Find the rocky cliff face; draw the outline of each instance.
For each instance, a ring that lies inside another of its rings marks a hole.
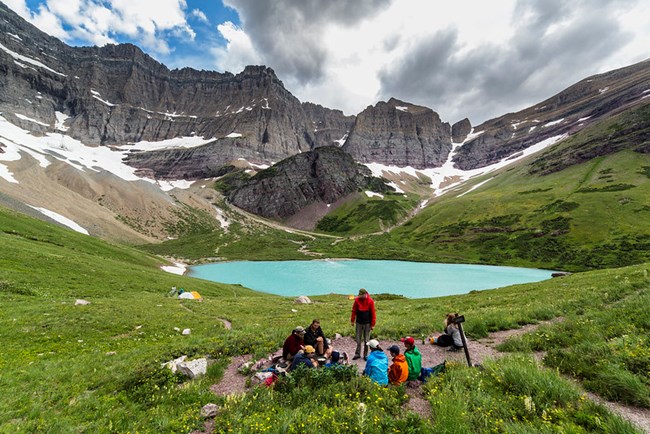
[[[485,122],[474,129],[475,133],[482,132],[479,136],[462,146],[454,157],[455,165],[464,170],[468,170],[492,164],[504,159],[548,138],[565,134],[571,135],[592,124],[631,108],[648,104],[648,89],[650,89],[650,59],[628,67],[587,78],[535,106]]]
[[[287,91],[271,69],[261,66],[250,66],[238,75],[189,69],[170,70],[130,44],[76,48],[70,47],[41,32],[0,4],[4,18],[0,23],[0,111],[20,114],[38,122],[29,121],[16,117],[10,119],[22,127],[35,131],[53,131],[57,122],[56,111],[65,122],[68,134],[88,144],[124,144],[143,140],[154,141],[194,135],[217,139],[235,133],[245,138],[241,141],[262,160],[274,161],[310,149],[315,144],[310,121],[305,114],[299,101]]]
[[[411,166],[416,168],[439,167],[445,162],[451,149],[451,128],[449,124],[441,121],[437,113],[428,108],[411,104],[391,98],[388,102],[380,102],[374,106],[370,106],[357,116],[355,123],[343,148],[359,161],[366,163],[374,162],[402,167]]]
[[[468,118],[462,120],[453,124],[452,127],[452,138],[453,142],[458,143],[462,143],[470,133],[472,128],[471,124]]]
[[[313,126],[313,133],[315,140],[315,146],[342,146],[345,142],[355,121],[355,116],[345,116],[342,111],[329,109],[317,104],[305,102],[302,107]]]
[[[235,205],[255,214],[269,218],[284,219],[293,215],[314,202],[330,204],[345,196],[367,186],[371,179],[369,170],[355,162],[351,156],[337,147],[320,147],[315,150],[299,154],[284,160],[261,172],[232,190],[229,195],[229,200]]]

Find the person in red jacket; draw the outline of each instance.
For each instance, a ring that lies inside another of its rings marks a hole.
[[[282,357],[286,360],[292,360],[297,353],[301,350],[304,350],[304,343],[305,329],[301,326],[297,326],[289,337],[287,337],[283,345],[283,353]]]
[[[366,342],[370,340],[371,331],[374,329],[376,321],[376,315],[374,302],[366,290],[367,289],[361,288],[353,304],[351,316],[351,324],[356,327],[355,339],[357,344],[353,360],[359,359],[362,345],[364,349],[364,360],[367,360],[368,350]]]

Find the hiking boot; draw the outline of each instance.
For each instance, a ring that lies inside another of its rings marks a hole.
[[[365,356],[363,357],[364,361],[367,361],[367,358],[369,357]]]
[[[352,359],[353,360],[358,360],[360,357],[360,355],[354,355]]]

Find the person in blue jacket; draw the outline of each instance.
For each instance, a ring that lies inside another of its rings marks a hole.
[[[381,385],[388,385],[388,358],[380,346],[378,340],[372,339],[367,344],[370,350],[367,360],[363,375],[367,376],[372,380]]]

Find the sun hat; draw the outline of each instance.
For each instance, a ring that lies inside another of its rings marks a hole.
[[[400,348],[396,345],[392,345],[392,346],[388,348],[389,352],[396,354],[399,354],[400,352]]]
[[[404,344],[414,345],[415,341],[413,337],[409,336],[406,337],[401,339],[401,342],[406,343]]]
[[[380,346],[379,342],[375,339],[371,339],[371,340],[367,342],[367,346],[372,349],[376,349],[381,347]]]
[[[298,327],[295,327],[293,331],[296,332],[303,334],[305,333],[305,331],[304,327],[300,326],[296,326]]]
[[[306,354],[310,354],[315,352],[315,351],[314,347],[310,345],[306,345],[304,348],[305,355]]]

